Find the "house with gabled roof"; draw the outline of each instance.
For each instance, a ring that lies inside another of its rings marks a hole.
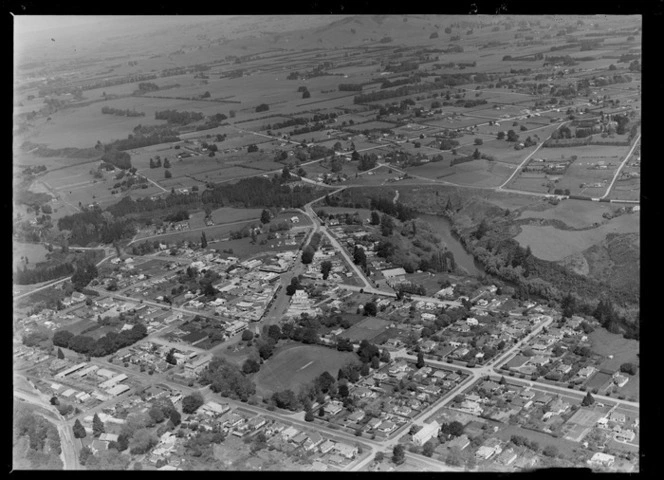
[[[322,443],[323,443],[324,439],[318,432],[312,432],[304,442],[303,447],[306,451],[312,450]]]
[[[328,452],[334,448],[335,443],[328,439],[323,442],[319,447],[320,452],[324,454]]]

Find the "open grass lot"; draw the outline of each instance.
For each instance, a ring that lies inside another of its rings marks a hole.
[[[524,159],[527,156],[532,152],[531,148],[527,149],[517,150],[514,149],[514,144],[503,140],[494,140],[488,141],[484,138],[484,143],[478,146],[472,145],[459,149],[459,154],[472,154],[476,148],[482,153],[495,157],[498,162],[519,165]]]
[[[366,319],[354,325],[349,329],[344,332],[341,336],[349,339],[354,342],[358,342],[362,340],[366,340],[370,341],[384,332],[389,328],[390,322],[373,317],[367,317]]]
[[[59,196],[61,200],[66,198],[66,202],[58,201],[53,207],[58,208],[65,206],[68,213],[76,213],[79,202],[85,206],[96,201],[103,207],[116,202],[123,196],[119,193],[115,195],[111,193],[112,187],[117,181],[115,177],[117,171],[105,173],[103,179],[94,179],[89,171],[97,166],[96,162],[88,164],[83,164],[46,173],[35,185],[35,189],[41,183],[49,194]],[[132,198],[141,197],[153,195],[163,191],[152,184],[148,184],[148,188],[131,190]],[[56,215],[56,219],[62,215]]]
[[[571,227],[576,228],[585,228],[593,226],[596,223],[601,223],[606,220],[601,215],[605,213],[620,208],[614,205],[603,203],[568,199],[555,206],[547,203],[540,203],[540,207],[531,209],[524,209],[519,218],[530,218],[553,219],[559,220]]]
[[[566,231],[557,229],[551,226],[537,226],[525,225],[521,227],[522,231],[515,239],[523,247],[530,246],[534,255],[544,260],[557,261],[575,253],[578,253],[603,240],[610,233],[630,233],[639,231],[639,213],[619,216],[596,228],[582,231]]]
[[[223,207],[212,211],[211,217],[215,224],[222,224],[245,220],[259,220],[262,209],[247,209],[227,207]],[[191,228],[197,228],[206,226],[204,222],[205,212],[197,212],[190,215],[189,223]]]
[[[31,142],[43,144],[55,149],[69,147],[86,148],[93,147],[98,140],[105,143],[120,139],[126,138],[137,125],[161,124],[165,122],[154,119],[154,114],[143,117],[127,117],[102,114],[101,109],[107,102],[94,104],[79,108],[67,109],[43,126],[35,136],[31,137]]]
[[[48,252],[44,245],[40,244],[32,244],[13,242],[12,248],[13,260],[13,269],[22,268],[25,264],[21,259],[22,256],[27,257],[29,262],[26,266],[30,268],[41,262],[46,261]]]
[[[563,438],[556,438],[547,434],[527,429],[514,425],[510,425],[505,428],[501,428],[494,434],[498,439],[509,441],[512,435],[517,435],[522,436],[527,438],[531,441],[536,441],[542,450],[548,446],[554,446],[558,448],[559,453],[565,456],[570,457],[574,455],[574,450],[579,448],[579,444]]]
[[[581,194],[588,195],[592,197],[604,195],[615,173],[615,168],[603,170],[592,170],[585,167],[580,167],[572,164],[556,184],[556,188],[565,189],[569,189],[572,194]],[[585,186],[581,187],[582,183]]]
[[[611,381],[611,375],[602,372],[598,372],[594,375],[593,375],[585,385],[589,389],[593,389],[595,388],[600,389],[609,382]]]
[[[436,162],[430,162],[417,166],[408,168],[408,172],[409,174],[432,179],[437,179],[445,177],[454,173],[453,169],[449,166],[452,159],[452,155],[448,154],[447,155],[443,154],[443,160]]]
[[[610,199],[631,200],[639,200],[641,195],[640,179],[636,178],[637,179],[623,180],[624,181],[619,180],[615,183],[610,192]]]
[[[393,123],[381,121],[368,121],[370,122],[362,123],[357,122],[353,127],[350,127],[350,129],[357,132],[361,132],[365,130],[382,129],[392,129],[396,126]]]
[[[288,221],[292,227],[303,227],[310,226],[312,223],[308,216],[298,211],[294,210],[285,210],[278,213],[271,221],[272,223],[276,223],[284,221]],[[296,223],[291,222],[292,217],[296,217],[300,220]],[[258,217],[260,217],[261,210],[259,213]]]
[[[347,185],[382,185],[386,184],[388,180],[393,179],[399,175],[396,173],[389,173],[389,167],[380,167],[370,172],[362,173],[356,178],[351,176],[344,184]]]
[[[619,335],[611,333],[602,328],[598,328],[589,335],[592,345],[593,351],[605,357],[605,360],[601,363],[599,367],[604,370],[611,371],[618,371],[620,367],[623,363],[633,363],[638,366],[640,362],[637,355],[640,351],[639,342],[635,340],[626,339]],[[619,394],[624,394],[638,398],[639,374],[641,373],[637,371],[637,375],[633,376],[624,387],[618,390]],[[613,355],[612,359],[608,358],[609,355]]]
[[[231,240],[215,242],[210,242],[212,247],[221,250],[232,250],[234,255],[243,258],[252,255],[273,253],[291,250],[296,250],[299,246],[299,239],[295,245],[290,245],[284,244],[283,239],[277,239],[269,241],[266,245],[262,245],[258,242],[255,244],[250,243],[250,238],[244,238],[246,239]],[[242,225],[238,225],[237,227],[242,227]]]
[[[173,244],[182,241],[186,241],[200,243],[201,235],[204,231],[208,242],[228,237],[231,231],[241,230],[246,225],[253,223],[259,224],[259,220],[247,220],[246,223],[231,225],[223,225],[201,228],[162,234],[154,237],[151,235],[145,237],[151,241],[158,240],[164,243]],[[137,237],[137,241],[141,241],[141,237]]]
[[[276,354],[263,364],[259,372],[254,377],[258,393],[264,395],[274,392],[289,389],[297,392],[300,386],[311,381],[324,372],[327,371],[336,378],[339,368],[349,362],[359,362],[356,355],[350,352],[340,352],[323,346],[313,346],[293,345],[285,348]]]
[[[316,205],[315,210],[320,208],[329,214],[335,214],[333,215],[342,214],[353,214],[358,213],[360,218],[364,221],[370,218],[371,214],[371,210],[367,209],[357,209],[341,207],[331,207],[323,205]]]
[[[522,174],[514,177],[506,187],[510,189],[538,193],[550,193],[547,185],[549,182],[544,175],[534,174],[530,175]]]
[[[441,180],[463,186],[492,187],[501,185],[513,172],[511,167],[496,162],[492,162],[485,160],[475,160],[473,161],[456,165],[450,168],[454,173],[450,175],[445,175]]]

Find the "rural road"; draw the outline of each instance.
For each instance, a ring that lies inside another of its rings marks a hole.
[[[504,183],[495,189],[497,190],[502,190],[514,177],[527,163],[530,159],[543,145],[546,140],[545,141],[539,142],[536,148],[527,156],[525,158],[521,163]],[[560,126],[566,122],[562,122],[557,125]]]
[[[60,284],[71,279],[71,276],[52,282],[30,291],[20,295],[14,297],[14,301],[19,300],[32,294],[37,292]],[[98,267],[107,260],[115,256],[115,253],[111,253],[105,257],[99,262],[95,265]]]
[[[612,189],[614,184],[617,180],[621,171],[631,156],[633,152],[639,143],[641,135],[640,133],[636,138],[632,147],[625,157],[625,158],[617,170],[613,178],[604,195],[599,198],[603,199],[607,197]]]

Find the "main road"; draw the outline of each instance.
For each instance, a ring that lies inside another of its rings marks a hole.
[[[36,406],[45,411],[42,416],[55,425],[58,431],[60,437],[61,451],[61,458],[63,462],[63,469],[68,470],[77,470],[81,469],[78,459],[72,427],[70,426],[68,421],[58,412],[56,408],[43,398],[41,392],[30,392],[20,389],[16,384],[13,393],[14,397]]]

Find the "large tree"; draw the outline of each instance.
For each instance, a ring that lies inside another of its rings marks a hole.
[[[398,465],[399,465],[405,462],[405,448],[402,444],[398,444],[394,446],[393,451],[392,462]]]
[[[182,407],[183,413],[190,414],[195,412],[199,407],[203,405],[204,399],[202,395],[198,391],[184,397],[182,401]]]
[[[323,276],[323,279],[325,280],[327,279],[332,268],[332,264],[333,263],[328,260],[326,260],[321,263],[321,272]]]
[[[79,419],[76,419],[73,426],[73,431],[75,438],[82,438],[86,437],[86,431]]]
[[[422,351],[418,352],[416,366],[419,369],[425,366],[424,355]]]
[[[103,423],[97,414],[98,413],[95,413],[93,419],[92,425],[93,429],[93,434],[95,437],[99,437],[102,433],[105,433],[105,429]]]
[[[311,245],[307,245],[303,250],[301,258],[302,263],[305,264],[310,264],[313,260],[313,259],[315,252],[312,246]]]
[[[367,258],[366,255],[364,248],[361,247],[357,245],[355,245],[353,253],[353,259],[355,264],[358,265],[362,265],[362,266],[366,265]]]

